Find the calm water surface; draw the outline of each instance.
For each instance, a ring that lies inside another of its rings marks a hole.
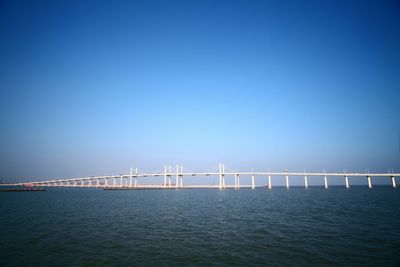
[[[400,266],[400,190],[387,187],[377,187],[371,190],[365,187],[354,187],[348,190],[342,187],[331,187],[327,190],[320,188],[289,188],[258,189],[226,190],[163,190],[105,191],[98,189],[49,189],[45,192],[13,193],[0,193],[0,266],[224,266],[266,266]]]

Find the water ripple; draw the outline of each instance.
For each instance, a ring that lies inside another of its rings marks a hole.
[[[10,193],[0,195],[0,266],[221,266],[279,266],[290,265],[313,266],[399,266],[400,236],[400,191],[385,187],[370,189],[354,187],[350,190],[332,187],[327,190],[320,188],[292,188],[288,190],[281,188],[248,190],[174,190],[106,191],[90,189],[51,189],[43,193],[22,194]]]

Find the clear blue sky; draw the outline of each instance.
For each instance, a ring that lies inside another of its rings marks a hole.
[[[232,168],[264,170],[322,170],[387,171],[390,167],[400,172],[400,1],[120,1],[17,1],[0,1],[0,114],[1,121],[0,144],[0,178],[7,179],[64,177],[126,172],[132,165],[147,170],[158,170],[164,164],[182,164],[190,169],[212,168],[221,162]]]

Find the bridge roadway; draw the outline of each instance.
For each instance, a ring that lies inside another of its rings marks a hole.
[[[234,188],[236,189],[249,187],[254,189],[256,187],[255,182],[256,177],[263,176],[268,178],[268,183],[265,187],[272,188],[272,177],[281,176],[285,177],[285,184],[288,189],[290,185],[289,177],[304,177],[304,186],[309,188],[308,177],[323,177],[324,187],[328,189],[328,177],[344,177],[346,188],[350,188],[349,177],[365,177],[368,183],[368,187],[372,188],[372,177],[379,178],[390,178],[392,186],[397,188],[396,177],[400,177],[400,173],[366,173],[316,172],[289,172],[285,171],[281,172],[225,172],[224,164],[219,164],[219,172],[183,172],[183,167],[177,165],[174,172],[169,166],[169,171],[165,165],[163,173],[138,173],[137,168],[134,174],[132,168],[130,174],[111,175],[74,178],[59,179],[39,181],[0,184],[0,186],[39,186],[76,187],[97,187],[109,189],[150,189],[187,188],[216,188],[221,189]],[[215,185],[183,185],[183,177],[189,177],[192,176],[219,176],[219,183]],[[148,177],[164,177],[164,184],[138,184],[138,178],[145,178]],[[240,185],[240,176],[251,176],[251,185]],[[226,176],[234,176],[234,184],[230,185],[226,184],[225,179]],[[175,184],[170,180],[175,177]],[[117,183],[117,178],[120,181]]]

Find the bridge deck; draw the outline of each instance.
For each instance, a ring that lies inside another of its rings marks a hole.
[[[396,187],[396,183],[395,178],[400,176],[400,173],[356,173],[334,172],[246,172],[224,172],[224,168],[222,163],[219,172],[183,172],[181,167],[180,172],[177,165],[177,171],[173,172],[165,170],[165,173],[135,173],[115,175],[97,176],[48,180],[16,183],[0,184],[0,186],[49,186],[72,187],[100,187],[115,188],[119,186],[119,189],[124,189],[121,185],[125,184],[126,188],[169,188],[173,187],[186,188],[232,188],[246,187],[246,185],[240,185],[239,176],[252,176],[252,181],[251,188],[256,187],[254,181],[256,177],[265,176],[269,178],[269,187],[273,186],[271,182],[272,177],[281,176],[286,177],[286,186],[289,187],[289,177],[304,177],[305,186],[308,187],[308,177],[324,177],[324,184],[327,189],[328,186],[327,177],[344,177],[346,182],[346,187],[349,187],[349,177],[363,177],[367,178],[369,187],[372,187],[371,177],[391,178],[393,187]],[[207,177],[209,176],[219,176],[220,180],[218,185],[183,185],[183,177]],[[152,177],[164,177],[164,183],[160,185],[141,185],[137,184],[138,178],[150,178]],[[235,176],[235,185],[225,185],[225,176]],[[176,179],[176,183],[172,186],[171,179]],[[121,182],[117,185],[115,180],[119,178]],[[110,179],[113,183],[110,185]],[[126,183],[123,183],[124,179]]]

